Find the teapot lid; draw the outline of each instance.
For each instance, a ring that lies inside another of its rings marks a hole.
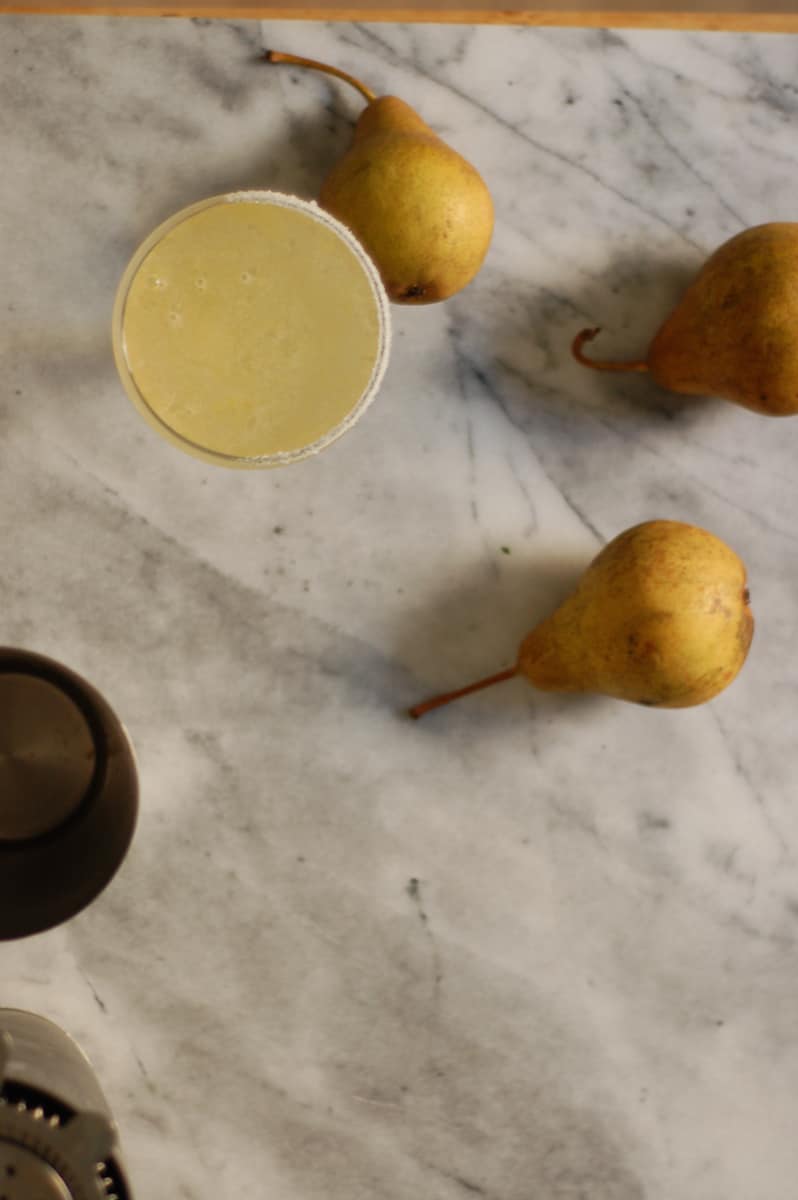
[[[81,804],[90,788],[98,763],[97,747],[88,721],[78,704],[58,683],[32,674],[9,670],[0,673],[0,841],[19,841],[41,836],[59,827]]]
[[[56,661],[28,651],[0,647],[0,941],[43,931],[71,918],[93,900],[110,881],[123,861],[133,835],[138,808],[138,785],[134,754],[123,726],[102,695],[83,678]]]

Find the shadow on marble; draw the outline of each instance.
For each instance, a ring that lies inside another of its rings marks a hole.
[[[198,169],[195,188],[178,204],[178,208],[209,196],[233,191],[254,189],[279,191],[310,199],[316,198],[323,179],[336,160],[344,153],[352,132],[330,119],[329,114],[321,113],[319,119],[293,117],[279,136],[270,138],[249,169],[242,173],[218,163],[208,163],[208,170]],[[163,219],[176,210],[173,206]]]
[[[694,277],[696,267],[683,264],[663,264],[655,260],[641,265],[640,255],[617,255],[604,275],[599,290],[591,280],[582,294],[554,294],[531,283],[528,290],[517,289],[514,296],[505,297],[485,335],[495,362],[508,367],[525,381],[533,394],[537,386],[562,388],[575,403],[595,411],[600,405],[614,412],[631,411],[644,417],[653,413],[673,421],[696,407],[697,399],[674,394],[637,374],[591,372],[574,361],[570,348],[574,337],[584,328],[601,327],[601,334],[585,351],[593,358],[627,361],[644,356],[655,334]]]
[[[351,140],[351,126],[326,108],[320,111],[317,118],[294,115],[279,136],[272,137],[264,154],[260,173],[257,178],[256,186],[288,192],[309,199],[316,199],[322,183],[329,171],[345,152]]]
[[[418,702],[427,695],[459,687],[504,668],[514,662],[521,640],[534,626],[550,614],[572,590],[587,565],[588,559],[541,554],[537,557],[508,556],[500,569],[487,567],[483,559],[454,578],[449,574],[439,592],[421,606],[408,607],[405,621],[397,631],[395,657],[419,683]],[[480,705],[480,720],[506,721],[508,708],[520,714],[531,702],[537,710],[556,711],[564,705],[562,696],[530,691],[525,684],[512,682],[491,690],[492,705]],[[568,696],[568,704],[592,708],[597,698]]]

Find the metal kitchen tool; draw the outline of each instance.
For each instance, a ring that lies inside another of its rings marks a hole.
[[[0,941],[39,932],[67,920],[89,904],[110,881],[125,856],[134,831],[138,802],[138,786],[134,755],[125,730],[103,697],[86,681],[54,660],[26,651],[0,647]]]
[[[76,1043],[60,1028],[44,1018],[18,1010],[0,1008],[0,1197],[4,1200],[132,1200],[119,1151],[116,1125],[90,1064]]]

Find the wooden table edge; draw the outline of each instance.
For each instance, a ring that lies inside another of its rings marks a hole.
[[[106,16],[241,19],[463,24],[600,27],[755,32],[798,32],[798,12],[736,11],[670,11],[661,9],[601,10],[570,8],[513,9],[477,8],[418,8],[368,5],[347,7],[303,6],[263,3],[258,0],[208,2],[184,0],[167,3],[161,0],[46,0],[0,0],[0,14],[61,15],[102,15]]]

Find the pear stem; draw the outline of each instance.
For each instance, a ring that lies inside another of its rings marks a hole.
[[[517,664],[488,677],[457,690],[441,694],[416,705],[408,709],[408,715],[416,720],[435,709],[463,697],[498,683],[506,681],[516,676],[519,669]]]
[[[626,362],[608,361],[592,359],[584,355],[582,348],[585,344],[593,340],[601,331],[601,327],[583,329],[573,340],[571,348],[574,357],[580,364],[595,370],[613,372],[633,372],[644,373],[649,370],[647,362],[643,360]]]
[[[268,62],[278,64],[285,64],[313,69],[331,75],[348,83],[358,91],[369,104],[377,98],[375,93],[355,77],[337,68],[316,60],[274,50],[266,50],[263,55],[263,59]]]

